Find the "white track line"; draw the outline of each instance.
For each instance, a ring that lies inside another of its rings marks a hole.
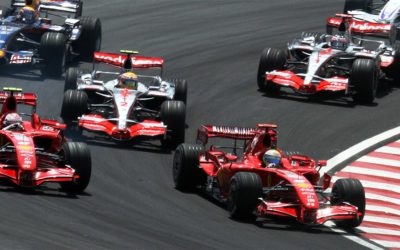
[[[380,228],[375,228],[359,226],[357,229],[367,233],[373,234],[377,234],[388,235],[400,236],[400,232],[397,230],[384,229]]]
[[[400,206],[400,199],[397,199],[381,195],[373,194],[370,193],[366,193],[365,195],[367,199],[379,200],[381,201],[393,203]],[[399,223],[400,225],[400,220]]]
[[[387,208],[383,206],[370,205],[369,206],[367,202],[366,209],[368,211],[383,212],[391,214],[400,216],[400,210],[391,208]],[[400,235],[400,232],[399,233]]]
[[[400,224],[400,218],[399,220],[386,218],[386,217],[375,216],[371,216],[365,215],[363,221],[374,222],[381,223],[389,225],[396,225],[396,226]]]
[[[328,160],[327,165],[327,166],[322,169],[321,170],[321,176],[325,173],[329,171],[341,163],[347,160],[357,154],[369,148],[378,143],[391,138],[400,134],[400,126],[399,126],[375,136],[365,140],[357,144],[338,154],[332,158]]]
[[[373,244],[372,244],[369,242],[360,237],[352,235],[347,235],[349,234],[345,231],[338,228],[333,222],[329,221],[325,223],[325,226],[329,227],[334,232],[342,234],[342,236],[350,240],[366,247],[373,250],[384,250],[384,249]]]
[[[377,240],[372,240],[375,242],[378,244],[379,244],[387,248],[400,248],[400,242],[389,241]]]
[[[390,166],[395,167],[399,167],[400,169],[400,161],[393,160],[389,159],[380,158],[378,157],[364,156],[356,160],[358,162],[363,162],[375,164]]]
[[[400,134],[400,126],[384,132],[375,136],[365,140],[353,146],[338,154],[332,158],[327,161],[327,165],[320,171],[321,176],[328,172],[340,164],[349,159],[355,155],[381,142],[389,139]],[[372,244],[358,236],[354,236],[342,235],[346,238],[366,247],[370,249],[376,250],[381,248]],[[385,247],[400,247],[400,243],[396,242],[384,241],[377,241],[379,240],[373,241]],[[340,233],[345,233],[344,231],[333,227],[334,223],[332,222],[324,223],[334,231]],[[396,226],[400,223],[398,220]],[[368,215],[364,217],[368,219]],[[400,143],[400,140],[396,141]],[[388,184],[386,187],[390,187]]]
[[[376,150],[375,150],[376,152],[385,153],[389,154],[400,155],[400,148],[392,147],[388,146],[384,146],[384,147],[379,148]]]
[[[388,184],[389,183],[376,182],[370,181],[360,180],[364,188],[372,188],[382,190],[386,190],[391,191],[396,193],[400,193],[400,185]],[[332,183],[336,182],[338,179],[342,179],[342,177],[339,177],[336,176],[332,177]],[[326,191],[329,192],[332,190],[330,189]]]
[[[343,173],[349,173],[366,175],[370,176],[383,177],[387,178],[396,179],[400,181],[400,174],[395,172],[379,170],[375,170],[361,167],[356,167],[349,165],[340,172]],[[400,168],[399,171],[400,173]]]

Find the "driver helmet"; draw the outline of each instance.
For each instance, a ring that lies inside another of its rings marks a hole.
[[[128,72],[121,74],[118,78],[118,86],[121,87],[125,87],[129,89],[137,89],[138,83],[138,78],[136,74],[132,72]]]
[[[276,166],[280,164],[281,160],[281,154],[278,150],[274,149],[270,149],[266,151],[263,156],[263,163],[264,165],[269,167],[270,166]]]
[[[22,124],[22,118],[19,114],[15,113],[10,113],[6,115],[3,122],[3,127],[4,127],[14,124]]]
[[[35,23],[38,19],[39,17],[38,13],[33,7],[29,6],[24,6],[20,11],[18,15],[18,18],[21,22],[29,24]]]
[[[338,36],[333,36],[330,41],[330,45],[333,49],[342,50],[346,50],[350,42],[349,39],[341,35],[336,35]]]

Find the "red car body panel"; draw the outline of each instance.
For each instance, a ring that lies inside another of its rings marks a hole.
[[[393,32],[394,28],[393,24],[377,23],[370,22],[364,21],[360,21],[352,19],[350,19],[349,22],[349,30],[353,33],[368,35],[385,37],[389,37],[393,34],[390,33]],[[328,26],[338,28],[342,22],[343,21],[343,17],[341,17],[345,15],[340,15],[339,17],[331,17],[327,19],[327,24]],[[352,18],[352,15],[347,15],[346,14],[344,18]]]
[[[70,182],[79,177],[73,168],[57,163],[45,154],[37,154],[35,142],[42,140],[50,141],[46,153],[58,153],[62,148],[62,144],[65,140],[60,132],[67,127],[65,124],[61,124],[56,121],[41,119],[34,111],[31,117],[31,121],[23,121],[22,125],[23,129],[19,131],[0,129],[0,148],[2,149],[0,153],[0,178],[5,179],[18,186],[29,187],[33,187],[38,186],[46,182]],[[35,108],[37,99],[35,94],[16,92],[6,92],[0,92],[0,104],[3,104],[0,116],[0,124],[2,125],[5,117],[7,113],[16,112],[18,104],[32,105]]]
[[[320,81],[316,84],[304,84],[304,79],[296,75],[294,72],[286,70],[281,71],[276,71],[285,75],[272,75],[266,74],[266,80],[271,81],[279,85],[292,88],[300,92],[313,94],[318,92],[325,91],[330,91],[335,92],[342,91],[346,91],[348,87],[348,83],[342,83],[348,81],[348,79],[341,77],[334,77]]]
[[[255,128],[245,128],[221,126],[204,125],[198,130],[197,141],[207,145],[210,138],[226,138],[245,141],[244,153],[240,160],[236,155],[218,150],[217,146],[211,145],[209,149],[199,155],[199,163],[201,168],[208,176],[216,179],[223,200],[228,198],[230,181],[237,172],[250,172],[257,173],[261,178],[263,187],[271,190],[261,198],[255,210],[258,217],[274,216],[291,217],[302,223],[315,225],[322,224],[329,220],[344,220],[357,218],[362,215],[356,206],[345,203],[338,205],[326,205],[321,203],[315,187],[326,189],[330,182],[329,176],[324,176],[324,187],[319,186],[320,177],[319,170],[322,166],[326,165],[326,161],[316,161],[308,156],[297,154],[286,156],[277,146],[277,126],[272,124],[260,124]],[[263,165],[262,161],[263,153],[271,147],[279,151],[283,155],[280,168],[270,168]],[[273,189],[283,183],[288,190]]]
[[[131,126],[124,129],[118,129],[118,125],[104,118],[100,115],[88,114],[90,115],[83,115],[79,122],[79,126],[88,130],[93,131],[102,132],[107,134],[113,138],[119,140],[129,140],[135,137],[140,136],[146,136],[150,137],[161,136],[165,135],[167,131],[166,127],[160,122],[152,120],[145,120],[142,122]]]

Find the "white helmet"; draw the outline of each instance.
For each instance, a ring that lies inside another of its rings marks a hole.
[[[22,122],[22,118],[19,114],[15,113],[10,113],[6,115],[3,122],[3,126],[8,126],[14,124],[21,124]]]

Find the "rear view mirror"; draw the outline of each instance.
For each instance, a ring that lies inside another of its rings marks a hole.
[[[327,165],[327,161],[325,160],[318,160],[317,165],[320,167],[326,166]]]

